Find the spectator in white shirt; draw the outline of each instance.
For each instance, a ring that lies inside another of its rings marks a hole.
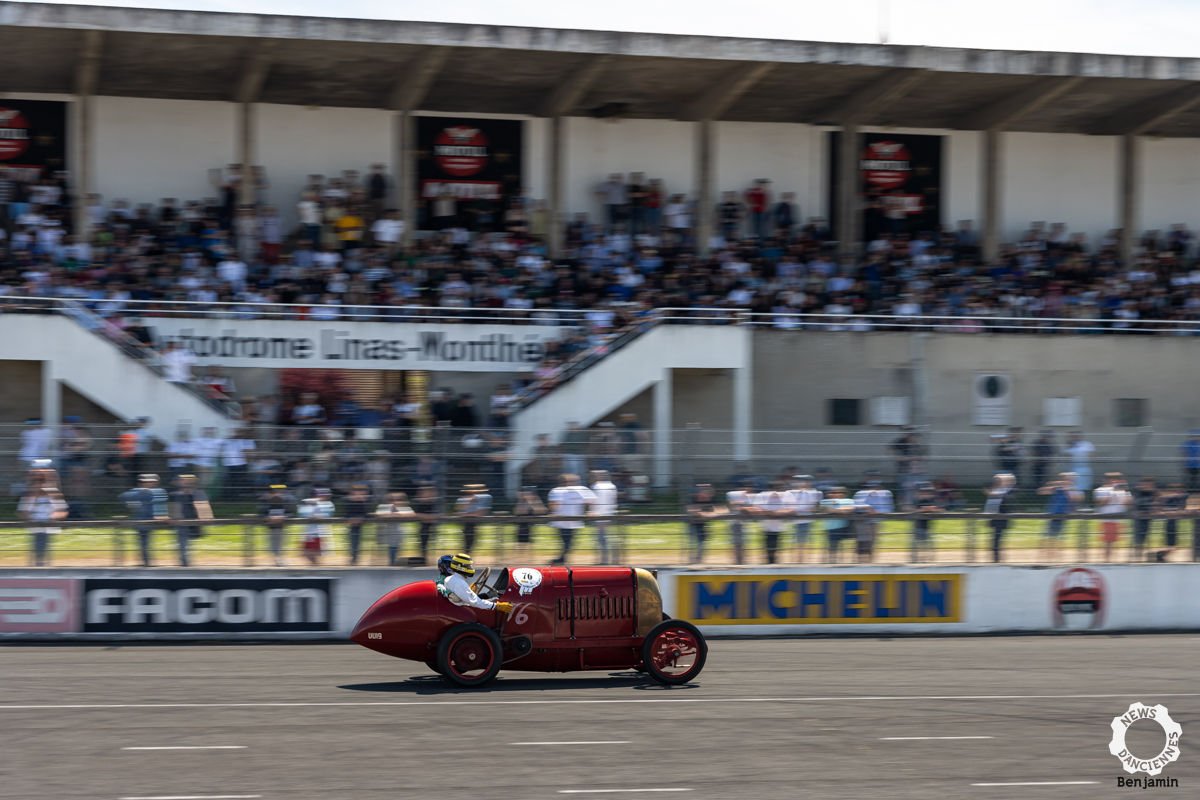
[[[892,493],[883,486],[876,472],[872,471],[867,473],[863,488],[855,494],[853,499],[859,514],[866,514],[867,518],[860,520],[857,526],[857,545],[858,559],[860,563],[868,563],[872,560],[874,542],[878,531],[878,515],[894,512],[894,501]]]
[[[173,486],[179,475],[192,472],[191,466],[195,457],[194,450],[194,445],[187,430],[181,428],[177,434],[176,440],[170,443],[167,448],[167,462],[171,483]]]
[[[618,492],[606,470],[595,470],[590,474],[593,482],[590,488],[597,499],[589,506],[588,514],[598,516],[614,516],[617,512]],[[611,523],[608,519],[596,520],[595,525],[600,564],[615,564],[619,559],[619,542],[609,536]]]
[[[256,449],[254,440],[250,438],[249,430],[241,427],[231,437],[221,443],[221,457],[224,470],[224,479],[225,499],[242,497],[249,489],[247,451]]]
[[[813,487],[813,478],[809,475],[796,475],[792,477],[791,498],[791,507],[797,514],[808,515],[818,508],[820,503],[824,496],[821,492]],[[808,546],[811,523],[811,519],[800,519],[795,524],[795,536],[798,548],[797,557],[799,563],[803,563]]]
[[[389,209],[382,218],[375,221],[371,228],[371,234],[376,244],[384,247],[390,257],[394,257],[398,249],[405,230],[405,223],[400,217],[398,212],[394,209]]]
[[[780,534],[784,528],[785,522],[778,517],[792,513],[790,495],[780,483],[774,482],[769,490],[757,494],[754,499],[757,515],[765,518],[763,525],[768,563],[775,563],[778,550]]]
[[[53,439],[53,433],[51,429],[43,425],[41,420],[35,419],[29,419],[21,433],[21,443],[18,458],[32,467],[33,463],[50,458],[50,450]]]
[[[583,516],[587,506],[598,502],[597,496],[588,487],[581,485],[579,477],[573,474],[563,474],[560,478],[560,485],[550,491],[548,500],[552,516]],[[562,550],[560,556],[554,560],[553,564],[564,564],[576,530],[583,527],[584,522],[576,520],[553,521],[552,526],[558,528],[562,543]]]
[[[199,483],[202,488],[207,488],[211,485],[217,469],[217,463],[222,447],[222,440],[216,436],[217,430],[212,427],[207,427],[202,430],[202,435],[192,441],[192,462],[195,466]]]

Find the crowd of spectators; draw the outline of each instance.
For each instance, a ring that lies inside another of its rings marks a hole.
[[[243,169],[233,164],[218,173],[219,196],[180,203],[168,198],[155,205],[86,197],[88,230],[72,231],[71,190],[63,174],[27,188],[10,204],[0,248],[0,294],[76,298],[116,314],[132,301],[271,302],[301,305],[310,318],[325,319],[356,313],[350,306],[510,309],[517,313],[580,309],[600,312],[588,322],[602,335],[648,309],[667,307],[746,310],[781,316],[763,324],[797,327],[787,313],[822,313],[849,318],[838,327],[867,327],[873,323],[852,318],[863,314],[964,316],[963,331],[990,317],[1075,318],[1131,331],[1151,320],[1192,320],[1200,314],[1200,271],[1192,268],[1193,235],[1184,224],[1146,233],[1135,243],[1133,263],[1121,264],[1118,230],[1093,243],[1061,224],[1033,223],[1019,241],[1007,244],[990,264],[980,258],[980,238],[970,222],[931,231],[901,219],[866,225],[867,238],[858,257],[838,257],[830,229],[821,217],[803,217],[793,192],[775,192],[769,180],[758,180],[743,191],[725,191],[716,207],[701,211],[691,199],[640,173],[615,174],[595,188],[602,219],[578,213],[565,226],[560,258],[547,258],[549,222],[545,203],[526,196],[510,196],[496,212],[469,214],[452,198],[420,207],[411,222],[386,205],[390,179],[378,165],[368,174],[312,175],[295,202],[292,224],[265,197],[266,178],[257,171],[248,178],[258,202],[241,206]],[[712,216],[710,256],[698,256],[695,221],[701,212]],[[421,230],[406,247],[405,228],[413,221]]]

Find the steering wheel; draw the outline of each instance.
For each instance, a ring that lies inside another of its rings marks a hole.
[[[487,589],[486,582],[490,574],[490,567],[485,567],[480,574],[472,584],[470,588],[482,597],[484,595],[480,588]]]

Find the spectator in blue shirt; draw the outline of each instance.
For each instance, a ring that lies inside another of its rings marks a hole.
[[[159,484],[159,476],[155,474],[143,474],[138,476],[138,486],[120,495],[120,499],[127,503],[138,534],[143,567],[151,567],[151,533],[160,526],[152,523],[156,521],[168,519],[168,494]]]
[[[1076,474],[1069,472],[1059,474],[1057,479],[1037,488],[1038,494],[1050,496],[1045,510],[1047,514],[1057,515],[1075,513],[1084,498],[1084,493],[1075,488]],[[1046,532],[1045,555],[1047,560],[1057,548],[1061,534],[1066,523],[1066,519],[1050,519]]]
[[[1200,430],[1190,430],[1187,439],[1180,446],[1180,452],[1187,481],[1187,488],[1189,492],[1200,491]]]

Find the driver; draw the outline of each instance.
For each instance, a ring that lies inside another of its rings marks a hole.
[[[512,603],[482,599],[476,593],[466,578],[475,574],[471,555],[459,554],[454,556],[445,555],[438,559],[438,567],[442,577],[437,580],[438,592],[456,605],[488,610],[494,609],[508,615],[513,609]]]

